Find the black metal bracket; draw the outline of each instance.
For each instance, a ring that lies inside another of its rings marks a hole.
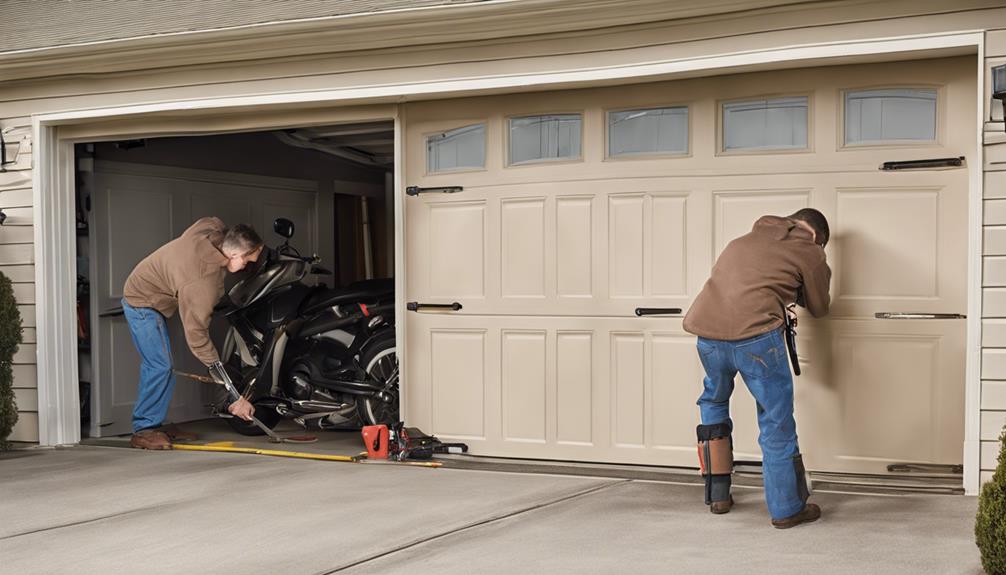
[[[884,162],[879,169],[882,171],[895,171],[917,169],[924,169],[962,167],[965,161],[964,155],[959,157],[900,161],[894,161]]]
[[[7,171],[4,166],[16,163],[17,159],[16,154],[14,160],[8,161],[6,151],[6,143],[5,139],[3,135],[4,131],[0,128],[0,174]],[[20,150],[20,143],[19,148]]]
[[[459,302],[455,302],[448,304],[430,304],[415,302],[407,302],[407,310],[415,312],[421,311],[424,309],[460,311],[463,307]]]
[[[635,308],[635,316],[656,315],[663,315],[682,314],[682,308],[641,308]]]
[[[422,187],[414,186],[410,186],[406,188],[406,194],[409,196],[416,196],[425,193],[449,193],[447,194],[457,193],[463,191],[463,187],[461,186]]]

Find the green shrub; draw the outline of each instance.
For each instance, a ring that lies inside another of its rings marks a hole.
[[[991,480],[983,486],[980,495],[975,527],[976,543],[980,550],[983,567],[988,575],[1006,575],[1006,428],[1000,436],[1000,451],[997,468]]]
[[[13,392],[13,381],[12,364],[13,356],[22,340],[22,330],[21,317],[15,299],[11,282],[7,276],[0,272],[0,451],[11,448],[8,439],[18,418],[17,408]]]

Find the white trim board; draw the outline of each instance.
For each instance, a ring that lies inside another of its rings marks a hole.
[[[643,63],[625,66],[610,66],[529,74],[491,75],[429,82],[360,86],[341,89],[171,101],[148,104],[47,113],[36,118],[47,124],[63,124],[90,119],[109,119],[164,112],[171,112],[346,101],[408,101],[427,96],[498,90],[504,91],[535,86],[560,86],[567,88],[594,82],[625,80],[645,81],[703,71],[726,70],[771,64],[792,63],[862,56],[908,54],[913,52],[978,46],[984,39],[981,31],[965,31],[942,34],[922,35],[794,46]]]
[[[157,118],[157,114],[219,110],[259,112],[265,107],[284,108],[306,103],[353,104],[411,100],[493,91],[504,92],[540,88],[569,88],[603,82],[644,81],[704,72],[709,74],[764,69],[768,66],[820,65],[831,59],[849,63],[849,59],[885,55],[896,56],[952,48],[972,48],[983,55],[984,32],[978,30],[794,46],[620,66],[559,70],[547,73],[482,76],[430,82],[360,86],[328,90],[161,102],[153,104],[67,111],[32,116],[37,143],[39,176],[35,180],[35,201],[42,215],[36,227],[36,268],[39,309],[38,332],[40,443],[47,445],[79,441],[79,426],[73,425],[76,411],[76,389],[61,394],[58,381],[76,381],[76,355],[67,353],[59,344],[74,346],[73,313],[58,313],[72,309],[71,281],[61,282],[73,256],[66,230],[57,229],[62,225],[70,226],[73,222],[47,214],[47,208],[59,205],[60,191],[72,188],[72,147],[68,157],[53,152],[71,144],[56,141],[55,126],[127,118]],[[977,494],[979,449],[970,449],[972,433],[980,426],[980,415],[975,398],[979,396],[981,281],[981,229],[971,235],[968,284],[969,306],[966,389],[966,443],[963,447],[967,493]],[[396,307],[402,337],[407,332],[404,293],[406,268],[404,263],[403,170],[401,115],[395,118],[396,264]],[[971,222],[981,222],[982,183],[980,162],[972,162],[969,208]],[[406,346],[399,340],[400,360],[403,366],[408,360]],[[980,114],[976,128],[980,142],[982,127]],[[387,114],[375,114],[373,120],[387,120]]]

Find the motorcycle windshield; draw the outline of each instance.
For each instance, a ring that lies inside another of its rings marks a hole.
[[[228,293],[230,299],[238,308],[247,307],[268,293],[280,287],[300,281],[305,275],[307,271],[307,263],[294,259],[281,259],[277,261],[271,261],[262,266],[258,273],[242,280],[233,286]]]

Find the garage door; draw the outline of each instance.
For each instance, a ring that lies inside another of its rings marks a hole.
[[[832,316],[825,320],[802,319],[799,342],[804,370],[795,387],[800,445],[812,470],[878,472],[891,462],[958,463],[962,461],[968,181],[965,168],[879,170],[883,162],[973,156],[974,58],[963,58],[790,70],[628,86],[409,104],[406,115],[406,185],[423,188],[406,200],[407,300],[421,305],[407,320],[407,419],[439,436],[468,442],[478,455],[695,466],[694,438],[702,376],[692,337],[681,329],[681,314],[636,317],[636,308],[687,309],[700,290],[719,251],[763,214],[785,215],[805,206],[820,209],[831,221],[833,237],[827,251],[834,271]],[[739,457],[759,457],[754,401],[740,384],[732,406]],[[459,309],[430,307],[457,302]]]

